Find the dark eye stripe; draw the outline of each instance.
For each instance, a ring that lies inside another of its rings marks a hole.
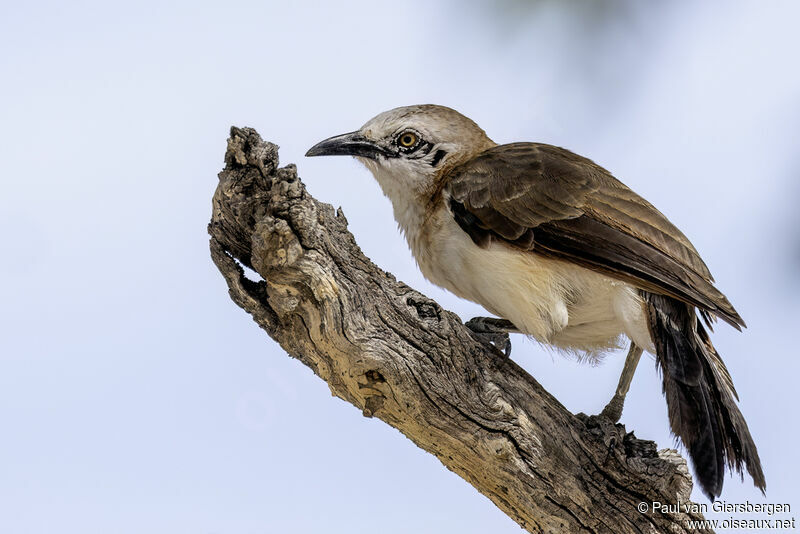
[[[433,158],[431,162],[431,166],[436,166],[443,158],[447,153],[443,150],[440,149],[435,153]]]
[[[406,151],[406,153],[410,159],[419,159],[423,158],[430,153],[433,147],[432,143],[425,141],[420,141],[417,146]]]

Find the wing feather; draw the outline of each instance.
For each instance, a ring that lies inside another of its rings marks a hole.
[[[514,143],[490,148],[466,163],[451,170],[445,178],[445,189],[455,219],[477,244],[485,246],[495,238],[517,247],[582,265],[655,293],[669,295],[722,318],[737,328],[745,323],[724,295],[713,286],[711,273],[689,240],[657,209],[592,161],[559,147],[534,143]]]

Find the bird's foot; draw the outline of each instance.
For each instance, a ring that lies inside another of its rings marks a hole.
[[[613,423],[619,422],[623,411],[625,396],[623,395],[615,394],[599,415],[609,420]]]
[[[509,320],[487,317],[475,317],[464,323],[475,335],[478,339],[491,344],[503,353],[506,358],[510,356],[511,350],[510,332],[518,332],[518,330]]]

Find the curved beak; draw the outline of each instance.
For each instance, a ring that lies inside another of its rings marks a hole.
[[[392,155],[390,151],[365,137],[357,131],[331,137],[318,143],[308,150],[305,156],[309,157],[318,156],[341,155],[360,156],[375,159],[379,156],[387,156]]]

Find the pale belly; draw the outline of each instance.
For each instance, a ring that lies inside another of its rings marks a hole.
[[[598,357],[605,351],[625,344],[625,335],[647,351],[655,352],[647,324],[643,301],[636,289],[628,284],[564,261],[549,259],[533,253],[523,253],[502,243],[495,243],[486,249],[479,248],[456,224],[446,219],[436,226],[437,230],[423,243],[410,243],[421,270],[427,279],[461,297],[481,305],[494,315],[510,320],[524,333],[543,343],[588,357]]]

